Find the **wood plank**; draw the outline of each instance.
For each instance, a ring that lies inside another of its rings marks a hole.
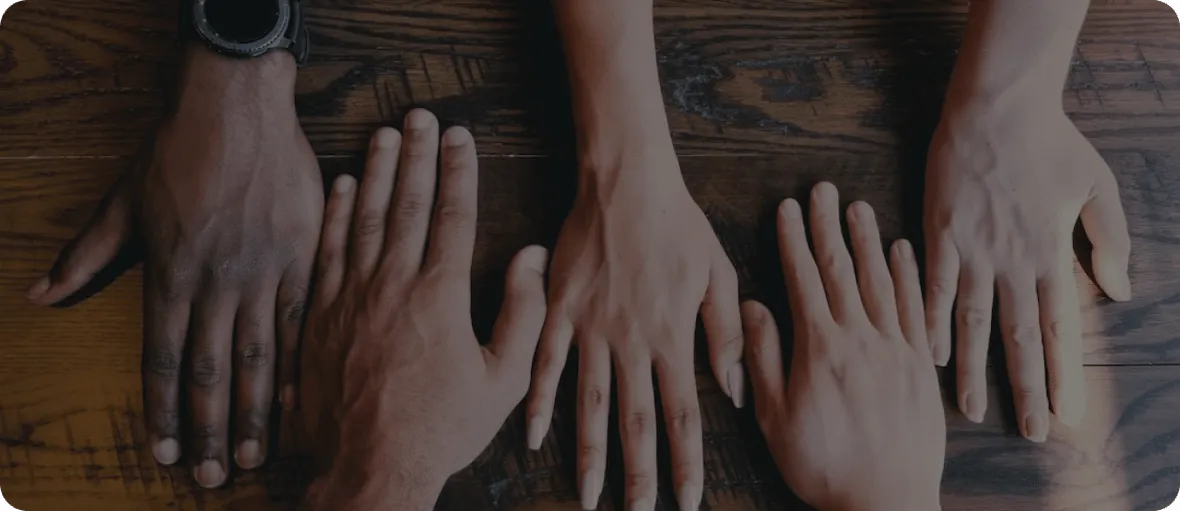
[[[926,145],[953,61],[964,16],[964,3],[922,0],[900,7],[894,2],[667,0],[657,2],[657,45],[673,136],[681,154],[819,154],[834,151],[879,155]],[[416,2],[362,1],[313,3],[310,24],[316,44],[313,62],[300,72],[297,101],[305,129],[319,154],[356,153],[372,127],[394,121],[412,106],[430,106],[445,120],[470,126],[489,154],[564,154],[572,139],[564,71],[557,36],[543,2],[525,4],[492,0]],[[0,130],[6,134],[0,157],[129,155],[159,119],[172,61],[172,19],[163,6],[132,0],[110,0],[97,7],[92,0],[41,0],[16,4],[0,32]],[[1094,2],[1062,100],[1083,131],[1103,150],[1166,148],[1180,128],[1180,48],[1175,14],[1155,0],[1101,0]]]

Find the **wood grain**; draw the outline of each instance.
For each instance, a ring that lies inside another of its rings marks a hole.
[[[923,145],[937,115],[943,85],[952,66],[965,11],[962,3],[930,0],[899,2],[724,1],[657,2],[657,47],[671,126],[680,154],[828,153],[888,154],[899,145]],[[313,62],[300,74],[298,103],[305,129],[319,154],[357,153],[373,127],[394,122],[412,106],[428,106],[445,120],[470,126],[489,154],[558,154],[570,141],[568,111],[565,77],[557,37],[543,3],[494,0],[425,2],[360,0],[313,3],[309,21],[315,43]],[[0,88],[0,129],[6,134],[0,156],[130,155],[160,117],[173,55],[173,21],[166,7],[134,0],[36,0],[15,5],[0,36]],[[1163,143],[1180,128],[1180,73],[1177,17],[1164,4],[1150,0],[1097,0],[1088,19],[1062,99],[1082,130],[1103,150],[1140,150],[1145,137]]]
[[[139,270],[133,269],[100,294],[70,310],[34,308],[21,296],[91,211],[160,117],[172,65],[172,20],[164,7],[138,0],[26,0],[9,11],[0,30],[0,431],[0,485],[11,502],[23,510],[293,510],[309,478],[300,443],[286,422],[265,470],[235,474],[225,490],[200,491],[185,468],[160,469],[150,458],[141,417]],[[657,45],[669,118],[688,187],[713,223],[740,274],[742,295],[766,300],[782,315],[784,301],[772,230],[772,210],[783,197],[801,196],[819,179],[836,183],[844,201],[865,200],[876,206],[885,238],[920,238],[922,165],[965,13],[963,2],[839,0],[657,0]],[[1095,0],[1062,95],[1067,111],[1115,170],[1131,226],[1134,302],[1118,305],[1101,298],[1080,264],[1075,273],[1084,305],[1084,346],[1090,410],[1085,427],[1074,432],[1055,424],[1050,443],[1038,447],[1017,438],[1003,366],[994,363],[986,422],[972,426],[948,403],[949,445],[942,500],[946,510],[1155,510],[1170,502],[1180,484],[1180,292],[1180,46],[1175,13],[1153,0]],[[395,124],[411,106],[429,106],[447,123],[471,126],[481,147],[480,222],[474,269],[473,317],[477,332],[485,339],[499,305],[504,267],[515,250],[531,242],[551,245],[573,197],[572,138],[562,57],[545,3],[490,0],[317,1],[310,14],[316,55],[299,76],[297,107],[327,176],[360,170],[359,152],[373,127]],[[577,510],[573,462],[574,431],[571,371],[567,372],[553,429],[541,452],[527,452],[519,413],[471,468],[453,477],[437,507],[444,510]],[[704,366],[700,339],[697,374],[705,428],[706,510],[792,510],[800,507],[778,478],[749,410],[733,411]],[[618,438],[613,437],[603,510],[622,510],[622,478]],[[669,481],[662,481],[660,509],[676,509]],[[953,395],[954,379],[944,373],[946,394]]]

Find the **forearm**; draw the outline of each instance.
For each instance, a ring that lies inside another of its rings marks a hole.
[[[976,0],[971,3],[964,41],[948,92],[947,102],[952,108],[984,103],[992,106],[1019,103],[1016,109],[1036,104],[1060,105],[1061,90],[1067,76],[1075,45],[1089,6],[1089,0]]]
[[[671,141],[661,93],[656,58],[651,0],[554,0],[557,23],[561,33],[569,74],[582,168],[594,171],[612,167],[612,160],[624,155],[655,149],[671,151]]]

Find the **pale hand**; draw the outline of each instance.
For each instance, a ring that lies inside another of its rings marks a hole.
[[[670,143],[668,151],[624,162],[614,173],[583,175],[572,213],[565,223],[555,249],[550,278],[549,313],[541,341],[528,408],[529,445],[539,449],[551,420],[556,390],[572,342],[577,344],[579,361],[577,411],[577,471],[583,508],[595,509],[605,476],[612,364],[618,385],[620,435],[623,448],[628,509],[654,510],[657,494],[656,405],[652,382],[653,367],[658,378],[674,471],[672,478],[681,508],[696,509],[701,499],[704,479],[701,421],[694,370],[694,335],[698,310],[705,325],[712,366],[723,390],[740,406],[743,392],[742,343],[736,274],[706,218],[686,190]]]
[[[927,321],[935,362],[944,366],[950,359],[952,315],[957,339],[956,355],[959,409],[971,420],[980,422],[987,407],[986,370],[994,300],[998,293],[999,318],[1020,431],[1028,439],[1044,442],[1049,432],[1050,403],[1059,420],[1076,425],[1085,413],[1080,314],[1074,270],[1073,232],[1079,216],[1093,245],[1092,260],[1096,280],[1111,298],[1121,301],[1131,299],[1128,271],[1130,241],[1116,181],[1109,166],[1056,105],[1012,105],[1005,109],[950,105],[931,147],[926,186],[925,227],[927,251]]]
[[[812,192],[811,229],[815,257],[809,249],[800,206],[793,200],[784,201],[778,213],[778,237],[794,327],[794,349],[788,378],[784,376],[780,338],[773,316],[758,302],[746,302],[742,308],[756,417],[784,479],[802,500],[822,511],[866,511],[886,509],[924,511],[939,510],[939,488],[945,451],[946,428],[939,386],[926,340],[917,265],[911,246],[902,239],[893,245],[890,264],[886,262],[872,208],[862,202],[851,205],[847,214],[856,265],[843,242],[836,188],[823,182]]]

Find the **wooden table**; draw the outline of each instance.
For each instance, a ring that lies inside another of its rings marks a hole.
[[[25,510],[292,510],[307,481],[306,463],[283,434],[278,455],[261,471],[234,474],[224,490],[201,491],[186,468],[158,468],[145,444],[140,385],[140,273],[134,269],[96,297],[70,310],[36,309],[22,295],[86,218],[159,119],[171,65],[173,21],[166,8],[143,0],[31,0],[14,6],[0,27],[0,486],[13,505]],[[965,17],[965,4],[940,0],[660,0],[656,11],[659,57],[670,124],[689,188],[708,214],[740,272],[743,295],[764,298],[782,311],[783,295],[771,229],[773,205],[785,196],[800,196],[819,178],[836,182],[846,200],[865,199],[877,207],[885,236],[920,238],[923,161]],[[1069,113],[1116,171],[1135,244],[1131,270],[1137,298],[1124,305],[1103,300],[1078,266],[1078,286],[1085,298],[1085,357],[1090,412],[1082,429],[1055,426],[1049,443],[1038,446],[1017,437],[1002,364],[993,364],[991,407],[982,426],[965,421],[948,398],[949,446],[943,490],[947,510],[1156,510],[1171,502],[1180,486],[1180,260],[1180,34],[1175,13],[1152,0],[1095,0],[1062,97]],[[479,238],[474,270],[476,330],[486,335],[499,300],[500,280],[510,254],[528,242],[551,244],[573,197],[573,138],[563,64],[546,0],[323,1],[310,8],[315,55],[299,77],[297,107],[327,176],[358,171],[367,134],[379,125],[396,124],[410,106],[428,106],[445,122],[471,127],[482,150]],[[454,477],[440,500],[440,510],[574,510],[576,502],[572,381],[565,381],[553,429],[540,452],[527,451],[519,412],[472,468]],[[749,410],[734,411],[705,369],[702,354],[697,362],[705,428],[706,509],[734,511],[800,507],[779,480]],[[621,509],[621,460],[615,435],[602,509]],[[661,486],[660,509],[676,509],[667,480]]]

